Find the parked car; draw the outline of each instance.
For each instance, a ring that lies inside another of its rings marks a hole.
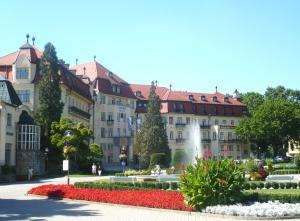
[[[280,163],[285,162],[284,159],[284,157],[279,156],[275,156],[277,157],[274,157],[272,161],[274,162],[272,163]]]

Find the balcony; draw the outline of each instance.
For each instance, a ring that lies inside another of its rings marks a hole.
[[[201,139],[201,143],[202,143],[206,144],[211,143],[211,139]]]
[[[238,139],[229,139],[227,140],[219,140],[219,143],[225,143],[229,144],[234,143],[242,143],[242,140]]]
[[[232,125],[220,125],[220,129],[235,129],[236,126]]]
[[[176,128],[183,128],[187,125],[184,123],[176,123],[175,126],[176,124]]]
[[[203,129],[210,129],[211,127],[211,125],[200,125],[200,128]]]
[[[174,108],[173,111],[177,113],[184,113],[186,111],[184,109],[180,108]]]
[[[113,119],[108,119],[107,122],[108,127],[109,126],[113,125],[114,121]]]
[[[74,114],[83,118],[87,120],[89,120],[91,115],[89,113],[82,110],[74,106],[69,106],[69,114]]]
[[[176,138],[176,143],[180,144],[185,143],[185,139],[181,138]]]

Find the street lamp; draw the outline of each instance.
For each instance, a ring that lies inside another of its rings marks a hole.
[[[123,170],[123,174],[125,172],[125,168],[127,159],[127,148],[126,146],[122,146],[121,149],[120,153],[119,158],[120,159]]]
[[[69,141],[68,141],[72,135],[73,135],[71,130],[66,130],[64,134],[64,136],[68,138],[65,142],[65,145],[64,152],[66,155],[67,160],[65,161],[64,162],[63,169],[66,170],[67,170],[67,184],[69,185],[70,182],[69,175],[70,168],[69,157],[71,147]]]
[[[48,157],[49,149],[47,148],[46,147],[44,151],[45,157],[45,172],[47,172],[48,164]]]

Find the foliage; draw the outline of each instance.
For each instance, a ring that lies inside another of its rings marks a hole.
[[[159,97],[155,92],[156,88],[153,81],[152,83],[148,100],[148,105],[147,112],[145,115],[145,119],[140,130],[137,135],[136,141],[134,147],[134,152],[138,157],[140,162],[142,162],[145,167],[148,167],[150,163],[150,158],[151,154],[156,153],[166,153],[166,161],[164,165],[168,166],[170,162],[170,151],[168,143],[168,139],[165,126],[160,112],[161,107],[161,103]]]
[[[102,146],[99,145],[95,143],[91,143],[93,144],[90,144],[89,149],[90,147],[90,154],[93,162],[101,162],[103,158],[104,155]]]
[[[258,166],[257,162],[253,159],[248,159],[245,163],[244,165],[245,167],[246,172],[248,173],[257,172],[258,170]]]
[[[78,189],[73,187],[73,185],[46,185],[42,186],[36,187],[27,192],[30,194],[42,195],[45,196],[59,198],[68,198],[73,199],[107,203],[122,204],[127,205],[148,207],[153,208],[170,209],[188,211],[192,211],[192,209],[184,204],[184,199],[182,193],[174,191],[148,190],[111,190],[89,189]]]
[[[300,122],[299,105],[287,100],[278,100],[267,100],[262,104],[258,108],[250,117],[242,120],[235,130],[235,133],[245,139],[250,140],[258,144],[269,144],[267,145],[261,146],[264,153],[270,144],[273,148],[274,154],[277,155],[283,152],[283,146],[287,141],[288,138],[295,139],[299,138],[300,128]]]
[[[93,159],[94,155],[102,152],[94,145],[90,149],[88,144],[93,135],[91,129],[85,127],[82,123],[78,123],[78,124],[74,126],[71,120],[67,118],[61,118],[59,122],[53,122],[51,128],[51,142],[54,148],[56,147],[60,154],[59,160],[61,161],[63,157],[69,156],[73,162],[76,162],[76,164],[80,170],[85,170],[90,169],[90,165],[93,163]],[[72,131],[72,136],[66,136],[63,134],[68,130]]]
[[[273,189],[279,189],[279,183],[273,182],[272,181],[271,185]]]
[[[115,176],[128,176],[143,175],[151,175],[151,171],[149,170],[128,170],[123,173],[115,173]]]
[[[268,168],[268,172],[271,173],[274,171],[273,163],[272,159],[266,159],[266,161]]]
[[[154,168],[155,168],[156,165],[159,165],[161,169],[162,168],[166,167],[166,154],[164,153],[154,153],[151,155],[149,167],[150,170]]]
[[[297,169],[300,169],[300,154],[297,154],[295,157],[295,165]]]
[[[210,159],[203,160],[198,158],[195,165],[189,165],[184,173],[180,178],[180,186],[187,202],[193,208],[199,210],[208,206],[222,204],[230,204],[239,201],[244,180],[241,172],[239,166],[235,164],[232,160],[228,159],[223,159],[225,160],[218,159],[214,161]]]
[[[300,174],[300,170],[292,169],[282,169],[280,170],[275,170],[270,174],[275,175],[291,174]]]
[[[257,189],[257,185],[254,181],[253,183],[250,183],[250,188],[253,190]]]
[[[172,166],[175,167],[176,172],[177,171],[182,170],[182,165],[187,165],[188,161],[188,157],[185,151],[185,150],[180,149],[176,149],[172,161]]]
[[[262,94],[255,92],[247,92],[249,93],[242,94],[241,98],[243,103],[246,104],[250,114],[253,114],[258,107],[264,103],[264,96]]]
[[[140,190],[155,189],[166,190],[170,189],[173,190],[177,190],[178,186],[177,182],[170,182],[172,183],[166,182],[158,182],[154,181],[156,182],[77,182],[74,184],[76,188],[91,188],[95,189],[116,190]]]
[[[265,93],[266,100],[267,99],[273,100],[276,99],[288,100],[295,103],[300,103],[300,92],[299,90],[287,89],[283,86],[277,86],[276,88],[268,87]]]
[[[16,169],[15,166],[11,166],[6,164],[4,165],[2,165],[1,168],[1,173],[5,175],[9,174],[13,174],[16,173]]]
[[[44,128],[45,132],[45,139],[47,144],[50,137],[50,128],[52,123],[60,119],[64,104],[60,101],[61,97],[60,80],[58,60],[56,53],[55,47],[50,43],[46,43],[43,54],[41,58],[40,65],[41,80],[38,85],[39,91],[39,107],[35,114],[35,118],[36,122]]]
[[[252,172],[250,175],[250,180],[253,181],[259,181],[263,180],[263,179],[260,173],[258,172]]]
[[[265,182],[265,187],[266,189],[270,189],[272,186],[273,185],[269,182],[267,182],[266,184]]]

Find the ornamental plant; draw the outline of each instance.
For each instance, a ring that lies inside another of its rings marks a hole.
[[[241,192],[244,182],[243,176],[239,166],[235,164],[233,160],[229,159],[225,159],[223,160],[219,159],[214,161],[210,159],[197,159],[196,164],[188,166],[186,170],[180,178],[180,186],[186,201],[188,205],[197,210],[201,210],[208,206],[211,206],[221,204],[231,204],[240,201],[242,195]]]

